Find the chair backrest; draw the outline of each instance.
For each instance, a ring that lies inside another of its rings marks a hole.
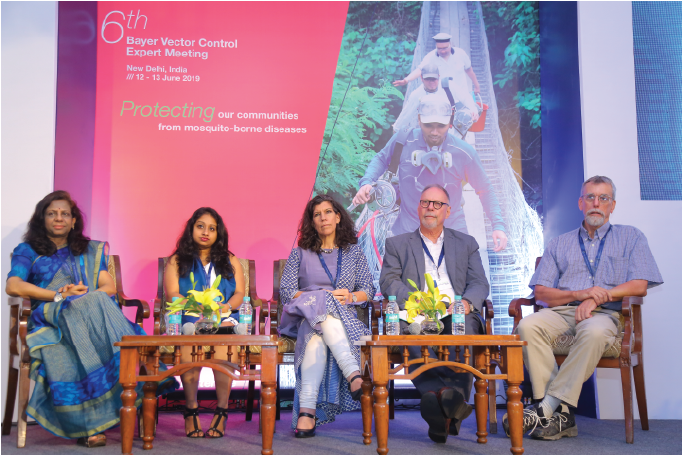
[[[122,284],[121,270],[120,261],[120,257],[117,255],[110,255],[108,262],[108,272],[112,278],[115,284],[117,302],[121,308],[121,304],[122,301],[118,294],[123,289]]]
[[[255,260],[237,258],[242,268],[245,281],[245,296],[249,296],[253,302],[257,298],[256,292],[255,269]],[[169,257],[160,257],[158,260],[158,269],[157,298],[161,301],[160,329],[160,333],[165,333],[165,315],[166,311],[165,304],[167,302],[163,280],[164,271]]]

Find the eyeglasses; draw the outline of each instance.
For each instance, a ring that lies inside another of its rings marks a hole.
[[[606,194],[601,194],[603,195],[598,196],[599,201],[602,203],[607,203],[614,199],[610,196]],[[597,196],[591,193],[584,196],[582,196],[586,201],[591,203],[594,202],[597,197]]]
[[[449,205],[448,203],[437,201],[424,200],[420,200],[420,204],[422,208],[429,208],[429,204],[433,204],[433,209],[438,210],[444,205]]]

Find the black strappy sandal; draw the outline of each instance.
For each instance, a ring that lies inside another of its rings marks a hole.
[[[315,419],[315,426],[311,429],[305,430],[296,428],[294,433],[296,438],[310,438],[315,436],[317,417],[309,413],[305,412],[300,412],[299,417],[304,416],[302,417],[307,417]]]
[[[224,432],[219,430],[218,431],[218,427],[221,423],[223,416],[226,423],[228,419],[227,408],[216,407],[215,413],[213,417],[218,416],[218,418],[213,426],[212,426],[206,431],[205,436],[207,438],[220,438],[224,437]],[[218,433],[218,436],[213,436],[209,435],[209,432],[213,432],[214,434]]]
[[[200,438],[205,437],[204,433],[199,427],[198,414],[199,416],[198,407],[193,409],[185,407],[185,411],[183,411],[183,418],[185,419],[188,417],[193,417],[193,423],[195,429],[186,434],[186,437],[191,438]]]
[[[357,374],[350,379],[349,384],[349,391],[353,400],[355,401],[359,401],[362,396],[363,393],[362,386],[356,390],[351,392],[351,388],[352,382],[359,378],[362,379],[361,375]]]

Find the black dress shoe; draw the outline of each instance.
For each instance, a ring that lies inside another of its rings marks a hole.
[[[316,426],[311,429],[306,429],[308,430],[300,429],[296,428],[294,432],[296,438],[310,438],[315,436]],[[304,412],[300,412],[299,417],[304,416],[302,417],[306,417],[313,418],[317,423],[317,417],[309,413]]]
[[[461,426],[461,422],[467,418],[472,412],[473,408],[465,401],[463,396],[461,393],[450,387],[444,387],[438,391],[437,396],[441,406],[443,413],[446,417],[451,419],[449,430],[449,434],[454,435],[458,435]]]
[[[437,395],[433,392],[428,392],[422,395],[420,409],[422,418],[426,421],[429,426],[428,436],[433,441],[437,443],[445,443],[447,440],[450,422],[450,419],[446,418],[442,411]]]

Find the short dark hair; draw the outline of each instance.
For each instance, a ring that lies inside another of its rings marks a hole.
[[[584,188],[586,184],[590,183],[595,184],[601,184],[599,183],[609,184],[612,188],[612,194],[613,200],[616,200],[616,187],[612,180],[605,176],[596,175],[591,177],[584,182],[581,187],[581,197]]]
[[[431,185],[427,185],[422,191],[421,194],[422,194],[428,190],[433,188],[437,188],[441,190],[446,196],[449,204],[450,198],[449,194],[445,188],[439,184],[429,184]]]
[[[178,267],[178,275],[182,277],[187,276],[192,269],[194,261],[198,254],[197,246],[193,238],[193,234],[194,226],[198,219],[205,214],[209,214],[216,220],[217,226],[217,237],[215,243],[211,246],[210,257],[216,271],[216,275],[221,275],[223,279],[230,280],[234,275],[234,269],[230,261],[230,256],[234,255],[230,252],[228,242],[229,238],[227,230],[222,218],[213,208],[207,207],[202,207],[197,209],[186,223],[180,236],[177,241],[176,248],[172,255],[176,255]]]
[[[24,241],[29,244],[34,251],[40,255],[47,256],[51,256],[57,251],[57,247],[52,240],[49,239],[45,225],[45,213],[50,204],[55,201],[63,200],[69,203],[71,214],[75,221],[74,227],[69,233],[67,239],[68,244],[72,253],[79,255],[86,251],[90,239],[83,234],[84,226],[84,216],[73,199],[67,191],[58,190],[49,194],[36,204],[35,210],[28,224],[27,232],[23,236]]]
[[[298,233],[299,237],[298,242],[298,246],[304,249],[312,251],[317,253],[321,251],[321,241],[313,223],[314,208],[323,202],[330,202],[334,212],[340,216],[340,221],[337,226],[335,241],[337,246],[342,249],[351,244],[357,244],[358,240],[356,235],[354,223],[344,208],[335,200],[331,196],[325,195],[317,195],[307,203],[305,210],[299,224]]]

